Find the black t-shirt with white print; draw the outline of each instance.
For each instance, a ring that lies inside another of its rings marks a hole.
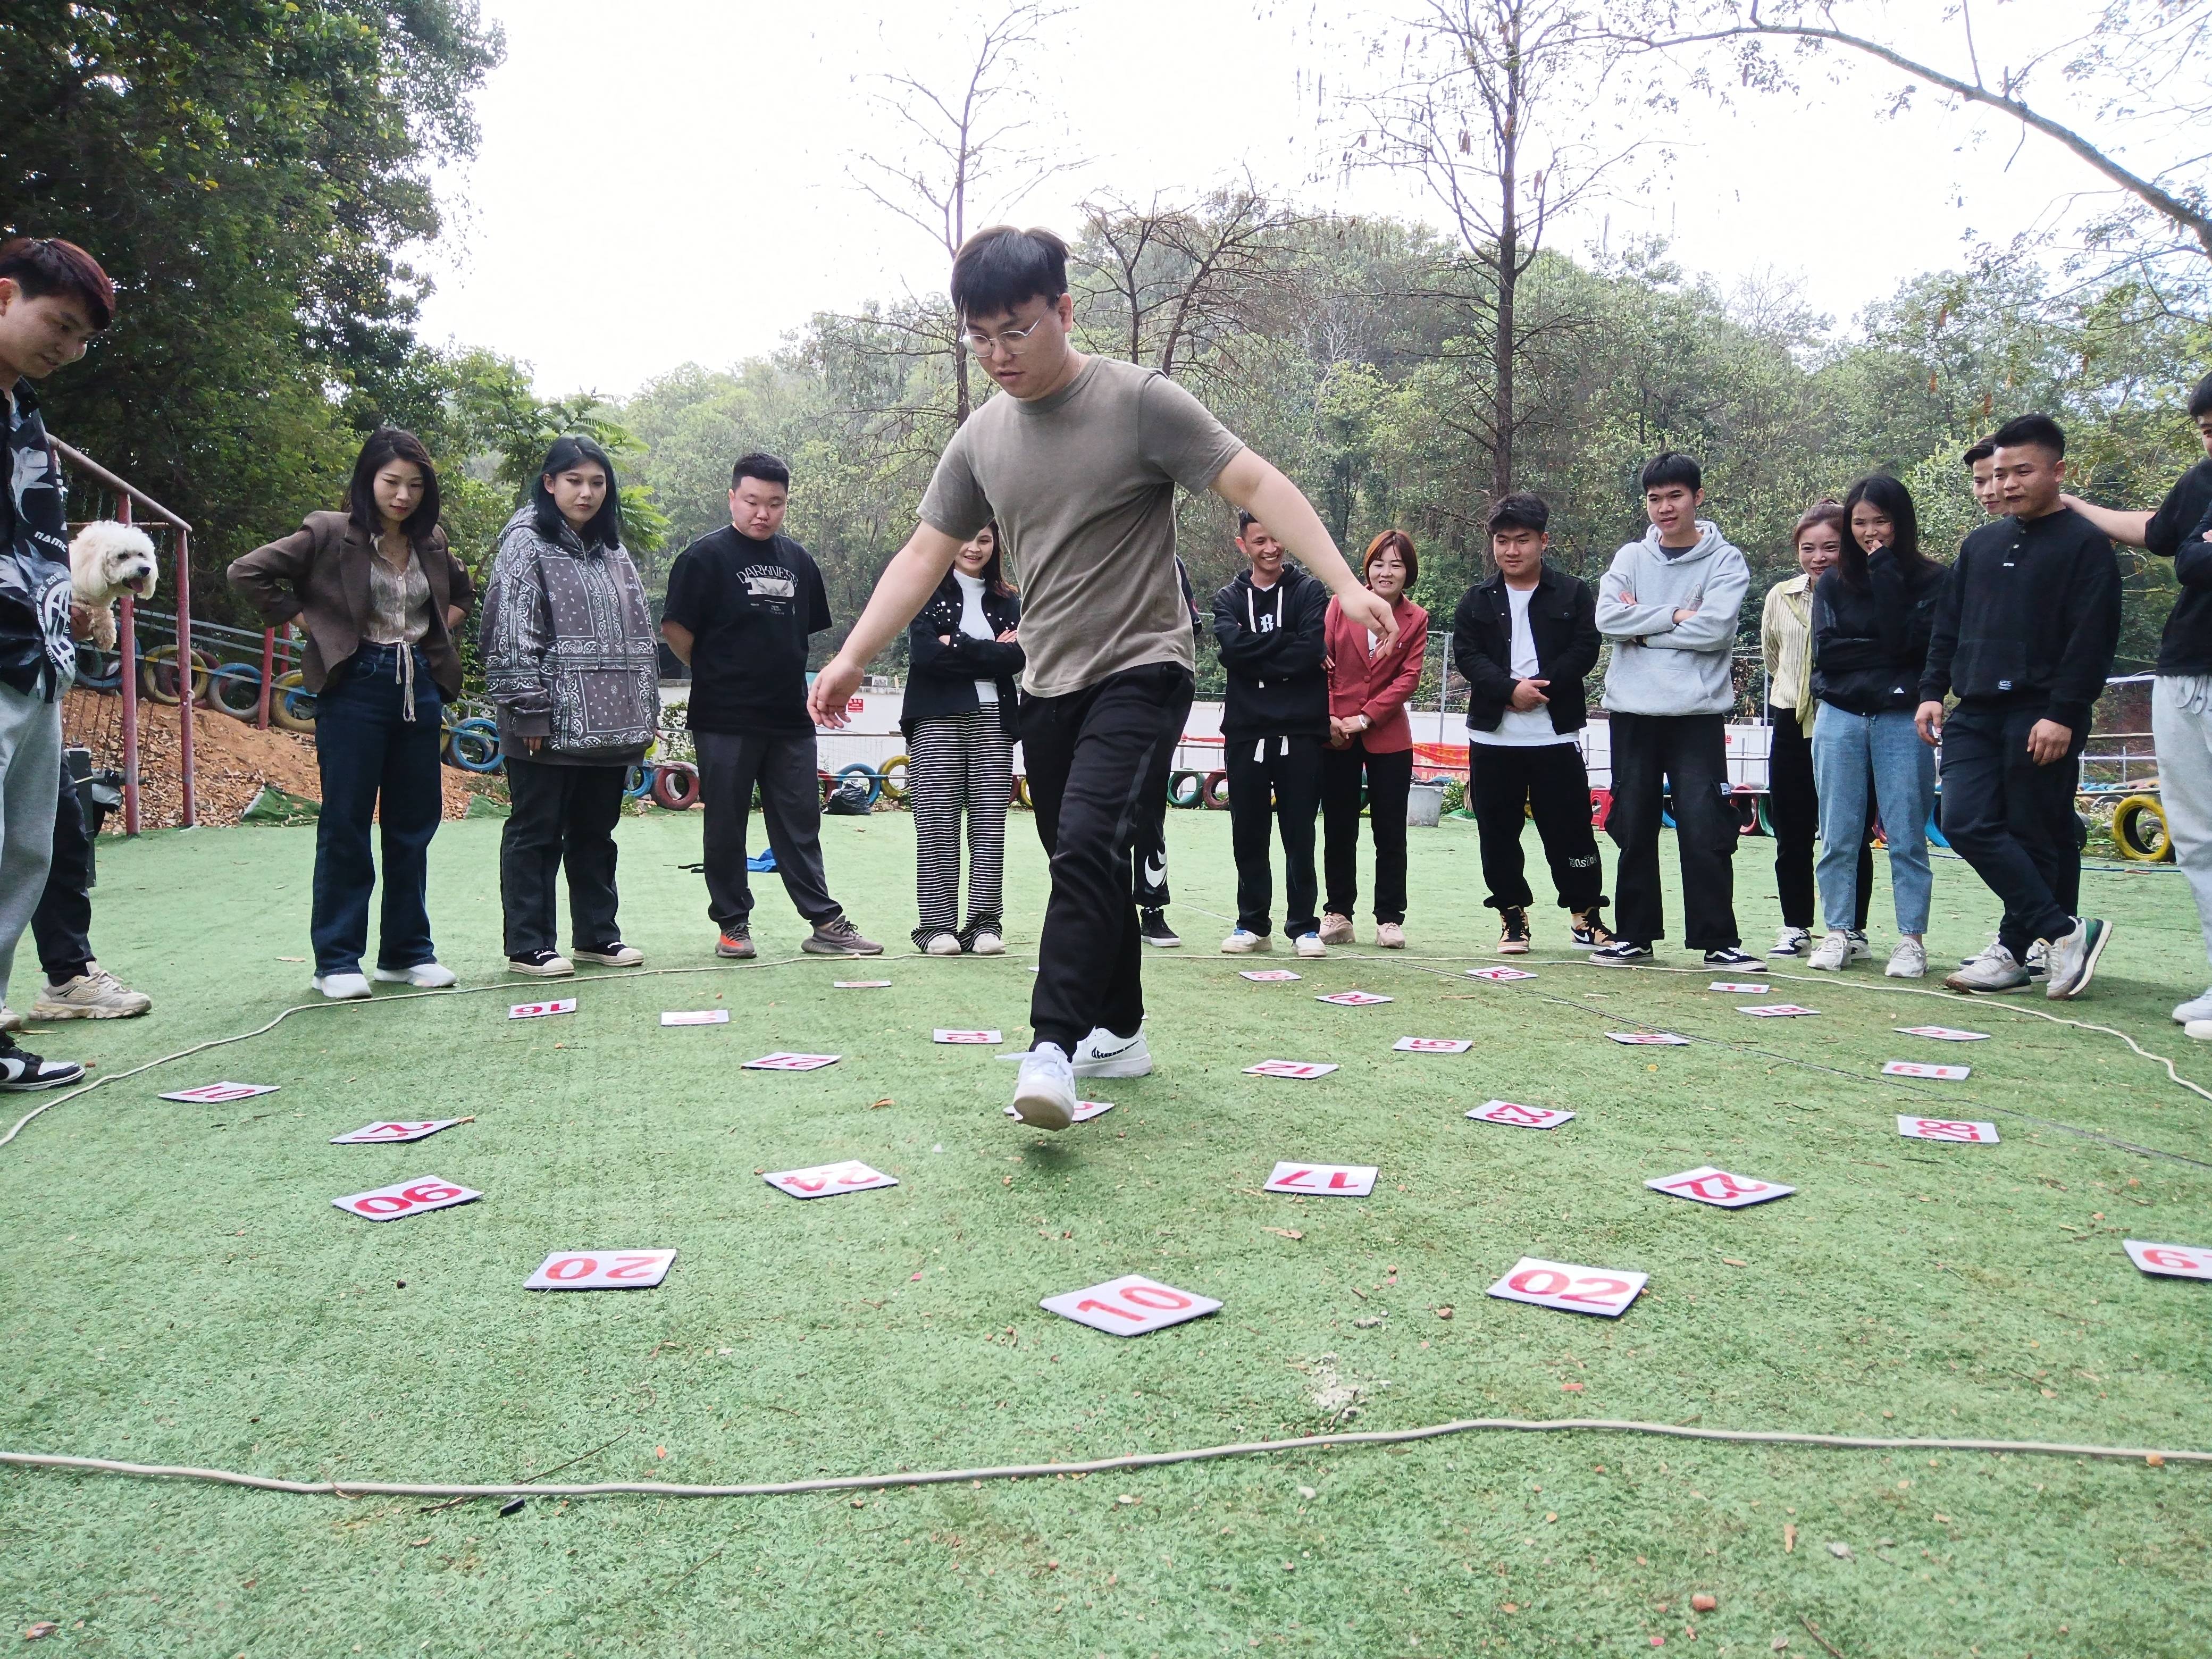
[[[688,724],[690,730],[722,733],[811,732],[813,726],[805,707],[809,636],[830,626],[832,619],[820,570],[799,543],[781,534],[762,542],[726,526],[695,541],[672,566],[663,617],[690,631],[695,638]]]

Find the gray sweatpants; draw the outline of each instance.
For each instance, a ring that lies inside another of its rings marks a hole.
[[[2172,842],[2175,860],[2188,876],[2204,935],[2208,957],[2212,958],[2212,677],[2160,675],[2154,681],[2152,720],[2159,774],[2160,803]]]
[[[17,944],[41,900],[52,858],[61,759],[61,705],[0,685],[0,1003],[4,1003]]]

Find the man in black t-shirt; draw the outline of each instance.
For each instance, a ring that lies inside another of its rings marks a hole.
[[[747,879],[747,833],[751,795],[758,785],[769,844],[787,894],[813,930],[801,949],[824,955],[879,955],[883,946],[860,935],[827,890],[819,839],[820,805],[815,729],[805,706],[808,640],[832,623],[820,571],[802,545],[780,532],[788,497],[789,469],[775,457],[754,453],[735,463],[729,500],[732,525],[694,541],[672,566],[662,625],[665,642],[692,670],[688,723],[697,754],[704,812],[703,865],[720,957],[744,959],[757,955],[749,931],[753,897]]]

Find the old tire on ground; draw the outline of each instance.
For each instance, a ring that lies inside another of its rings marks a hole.
[[[671,811],[686,811],[698,803],[701,794],[701,783],[696,768],[687,763],[672,762],[655,768],[652,787],[653,799],[659,805]]]
[[[2124,799],[2114,809],[2112,823],[2112,836],[2123,858],[2147,863],[2171,862],[2174,855],[2171,833],[2158,798],[2140,793]]]

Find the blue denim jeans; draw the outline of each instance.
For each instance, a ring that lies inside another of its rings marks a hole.
[[[1823,842],[1817,872],[1826,926],[1833,932],[1852,927],[1858,900],[1856,865],[1868,818],[1868,789],[1871,779],[1889,855],[1897,927],[1903,934],[1923,934],[1929,914],[1932,880],[1925,835],[1934,799],[1934,750],[1917,736],[1912,709],[1894,709],[1871,715],[1854,714],[1823,702],[1817,713],[1811,744]]]
[[[414,719],[404,718],[404,690],[398,677],[399,647],[363,643],[318,696],[315,740],[323,795],[319,818],[311,934],[318,975],[359,971],[366,947],[369,902],[378,878],[371,848],[372,823],[380,827],[384,885],[377,965],[398,969],[435,959],[426,904],[428,847],[437,828],[441,810],[440,693],[419,651],[414,654]]]

